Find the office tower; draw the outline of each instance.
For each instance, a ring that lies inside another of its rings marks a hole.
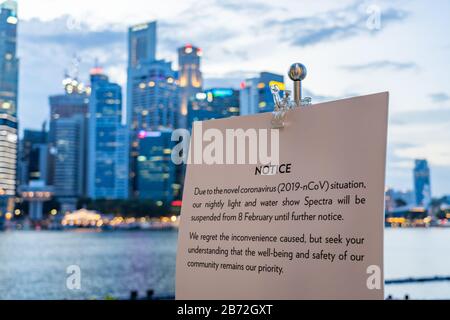
[[[87,183],[88,191],[88,196],[93,199],[124,199],[128,198],[128,183],[129,173],[128,175],[129,148],[128,144],[129,138],[128,132],[126,126],[122,124],[122,89],[118,84],[110,82],[107,76],[103,74],[101,68],[94,68],[91,72],[91,93],[89,105],[89,115],[88,160],[88,179]]]
[[[212,88],[198,93],[189,99],[188,110],[188,128],[191,129],[193,121],[201,121],[211,119],[216,119],[239,115],[239,110],[240,96],[239,91],[229,88]]]
[[[431,195],[430,174],[430,170],[428,166],[427,160],[423,159],[415,159],[415,166],[413,171],[414,177],[414,191],[415,193],[416,205],[427,207],[431,200]]]
[[[83,83],[71,77],[66,75],[66,77],[63,81],[64,93],[50,96],[49,98],[50,110],[50,119],[49,140],[50,144],[54,142],[54,130],[53,128],[56,120],[63,118],[69,118],[75,115],[82,115],[87,116],[90,90],[90,88],[85,87]]]
[[[147,131],[158,130],[161,128],[174,128],[177,122],[178,99],[177,80],[177,74],[172,68],[171,63],[163,60],[155,60],[156,36],[156,22],[141,24],[129,28],[129,52],[127,94],[127,121],[130,132],[130,175],[132,195],[137,197],[137,190],[136,169],[140,138],[138,140],[138,135],[140,131]]]
[[[17,5],[15,1],[4,1],[0,3],[0,220],[6,211],[12,211],[14,204],[14,197],[16,193],[17,146],[18,142],[17,104],[18,100],[18,67],[19,61],[16,55],[17,43],[17,26],[18,22],[17,13]]]
[[[271,85],[277,85],[281,91],[285,91],[284,76],[262,71],[258,77],[248,79],[241,83],[240,100],[240,115],[246,115],[267,112],[272,112],[274,109],[274,104],[272,94],[270,89]]]
[[[139,199],[151,199],[157,201],[161,201],[165,204],[169,203],[174,199],[179,198],[181,190],[181,186],[177,181],[177,166],[171,161],[171,152],[176,142],[171,141],[172,129],[163,129],[156,131],[141,131],[139,135],[139,155],[137,159],[137,173],[138,195]]]
[[[86,160],[87,148],[86,144],[87,134],[87,118],[90,89],[76,79],[68,77],[63,82],[65,93],[49,97],[50,107],[50,121],[49,142],[50,154],[49,159],[50,165],[49,176],[49,181],[54,187],[56,196],[60,202],[63,212],[76,210],[77,198],[86,196]]]
[[[19,152],[18,181],[19,185],[27,185],[30,181],[41,180],[47,183],[47,178],[48,166],[47,168],[48,148],[47,139],[48,133],[45,129],[45,122],[41,130],[35,130],[25,129],[23,137],[20,143]]]
[[[161,127],[172,128],[175,126],[178,101],[176,80],[176,72],[172,70],[170,62],[159,60],[141,66],[129,73],[129,87],[131,91],[129,94],[130,102],[130,116],[131,129],[136,134],[141,130],[156,130]]]
[[[183,128],[187,128],[186,118],[188,111],[188,104],[191,97],[195,96],[195,94],[201,92],[203,83],[202,74],[200,68],[201,57],[202,53],[201,49],[188,44],[178,49],[179,81],[179,86],[180,108],[178,112],[179,116],[178,123],[178,127]]]
[[[54,128],[54,133],[56,153],[54,171],[54,183],[55,195],[61,204],[63,212],[75,210],[78,198],[85,196],[86,156],[86,119],[84,115],[75,115],[68,118],[61,118],[55,121]]]
[[[46,122],[44,122],[41,130],[33,130],[25,129],[23,137],[20,143],[18,177],[19,186],[18,190],[22,200],[29,202],[29,209],[28,214],[32,222],[40,222],[43,218],[43,203],[51,199],[53,195],[53,188],[47,185],[48,169],[48,133],[46,130]]]
[[[128,33],[128,57],[129,55],[128,67],[129,69],[138,68],[140,65],[155,61],[156,59],[156,21],[151,22],[139,24],[133,26],[129,28]]]

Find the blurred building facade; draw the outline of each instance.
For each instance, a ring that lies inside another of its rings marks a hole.
[[[172,63],[164,60],[156,60],[156,22],[150,22],[129,27],[128,40],[129,56],[127,74],[127,121],[130,132],[130,195],[137,198],[140,191],[138,186],[137,159],[140,155],[139,150],[143,150],[139,145],[141,139],[137,138],[141,131],[149,131],[175,127],[178,121],[178,88],[177,73],[172,68]]]
[[[203,84],[203,80],[200,63],[201,63],[202,50],[190,44],[186,44],[185,46],[178,48],[178,64],[179,68],[178,72],[179,80],[179,108],[178,112],[179,116],[177,124],[179,128],[187,128],[188,124],[186,119],[188,114],[188,106],[190,99],[198,93],[202,91]]]
[[[105,76],[100,68],[94,68],[91,72],[91,94],[89,104],[89,126],[88,145],[87,194],[90,199],[124,199],[128,198],[128,175],[129,137],[126,125],[123,124],[122,113],[122,88],[118,84],[110,82],[107,76]]]
[[[416,205],[420,206],[427,207],[431,201],[431,192],[430,175],[430,171],[427,160],[423,159],[415,159],[415,165],[413,170],[414,180],[414,189],[415,195]]]
[[[189,99],[188,110],[188,128],[191,129],[193,121],[202,121],[212,119],[219,119],[234,116],[238,116],[240,111],[240,98],[239,91],[231,88],[213,88],[200,92]]]
[[[54,186],[55,196],[61,204],[62,212],[75,210],[78,198],[86,196],[87,164],[87,123],[90,89],[85,87],[81,82],[73,78],[68,77],[63,81],[65,93],[49,97],[50,107],[49,155],[50,167],[49,173],[50,173],[49,183]]]
[[[273,97],[270,89],[271,85],[277,85],[281,92],[285,90],[284,77],[285,76],[267,72],[261,72],[258,77],[247,79],[241,83],[240,98],[240,115],[246,115],[267,112],[272,112],[274,109]]]
[[[44,123],[41,130],[35,130],[25,129],[24,132],[23,137],[20,142],[19,150],[18,179],[18,185],[25,185],[34,180],[42,180],[47,182],[48,172],[48,133],[45,128],[46,124]]]
[[[17,9],[17,5],[15,1],[4,1],[0,3],[0,219],[6,211],[11,211],[14,201],[14,197],[16,193],[18,133],[17,111],[18,107],[18,75],[19,61],[17,57],[17,28],[18,22]]]
[[[410,207],[415,206],[415,195],[413,191],[409,190],[404,191],[402,190],[397,190],[390,188],[385,192],[385,210],[388,211],[392,211],[400,207]]]
[[[174,164],[171,159],[171,155],[175,142],[171,141],[172,131],[170,128],[156,131],[141,131],[139,135],[139,153],[137,166],[138,196],[141,199],[151,199],[168,203],[179,197],[181,190],[181,186],[177,180],[179,167]]]

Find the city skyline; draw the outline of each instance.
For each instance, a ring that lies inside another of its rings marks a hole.
[[[307,65],[309,73],[305,83],[306,94],[313,96],[313,103],[349,96],[387,90],[391,92],[391,101],[387,185],[402,189],[412,189],[412,171],[415,158],[428,158],[431,169],[433,195],[437,196],[450,193],[450,180],[449,129],[450,100],[447,86],[449,74],[443,66],[450,47],[438,37],[448,26],[444,12],[449,3],[441,3],[441,9],[427,8],[425,2],[418,1],[411,3],[400,1],[390,4],[384,1],[335,3],[323,1],[316,5],[308,3],[282,3],[276,6],[268,2],[250,2],[237,8],[233,1],[217,2],[206,8],[199,2],[184,2],[179,7],[153,2],[132,1],[134,5],[124,8],[117,4],[107,16],[100,14],[99,7],[107,5],[102,0],[86,6],[82,1],[75,6],[63,1],[49,7],[46,0],[38,3],[22,0],[19,4],[20,23],[18,44],[21,67],[19,111],[20,129],[40,127],[42,121],[37,121],[37,117],[48,117],[47,95],[59,93],[64,69],[69,66],[75,52],[81,55],[80,75],[85,79],[96,57],[111,79],[124,87],[126,76],[126,28],[135,23],[158,20],[158,58],[165,58],[175,63],[177,48],[188,42],[202,48],[204,53],[202,65],[206,87],[218,84],[235,87],[244,79],[261,71],[271,71],[285,75],[289,63],[299,60]],[[380,27],[371,30],[367,25],[369,8],[380,8]],[[51,57],[53,64],[47,65],[41,63]],[[399,50],[394,41],[401,41],[403,50]],[[294,30],[300,30],[298,38],[293,38]],[[258,18],[249,15],[258,9]],[[32,50],[37,42],[42,50]],[[204,31],[202,25],[215,26]],[[235,24],[227,23],[232,15]],[[189,30],[189,35],[176,31]],[[416,37],[410,37],[411,32],[415,32]],[[431,57],[423,51],[430,51]],[[328,52],[334,53],[331,59]]]

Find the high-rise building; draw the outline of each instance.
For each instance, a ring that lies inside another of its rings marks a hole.
[[[229,88],[212,88],[198,93],[189,99],[188,110],[188,128],[191,129],[193,121],[201,121],[211,119],[216,119],[239,115],[239,110],[240,96],[239,91]]]
[[[50,111],[50,119],[49,140],[50,144],[54,142],[54,130],[53,128],[56,120],[63,118],[69,118],[75,115],[83,115],[87,117],[89,100],[90,88],[86,88],[83,83],[82,83],[76,79],[71,78],[70,76],[68,76],[63,80],[64,92],[65,93],[49,96]]]
[[[156,36],[156,22],[151,22],[130,27],[129,32],[129,51],[127,93],[127,121],[130,132],[130,148],[131,152],[130,165],[130,176],[132,195],[137,197],[137,160],[140,140],[138,136],[141,131],[147,131],[158,130],[162,128],[175,128],[177,121],[178,101],[177,78],[177,74],[172,68],[171,63],[163,60],[155,60]]]
[[[45,122],[41,130],[35,130],[25,129],[22,140],[20,142],[19,152],[18,179],[19,185],[27,185],[30,181],[41,180],[47,183],[48,163],[48,148],[47,139],[48,133],[45,128]]]
[[[151,22],[139,24],[133,26],[129,28],[128,33],[128,57],[129,55],[128,68],[131,69],[138,68],[140,65],[155,61],[156,59],[156,21]]]
[[[132,70],[129,74],[128,87],[131,91],[128,96],[129,98],[129,122],[131,125],[131,130],[137,133],[141,130],[156,130],[162,127],[171,128],[175,127],[176,119],[176,114],[178,102],[176,78],[176,72],[172,70],[171,63],[165,61],[159,60],[141,66],[137,69]]]
[[[89,108],[88,164],[87,176],[88,196],[93,199],[127,199],[129,190],[128,183],[129,175],[128,170],[129,152],[129,136],[128,131],[122,120],[122,89],[118,84],[110,82],[107,77],[100,68],[94,68],[91,72],[91,92]]]
[[[187,127],[186,119],[188,111],[188,104],[191,97],[195,96],[195,94],[201,92],[203,84],[202,74],[200,68],[201,57],[202,55],[202,50],[187,43],[186,45],[178,49],[178,61],[179,69],[178,73],[179,79],[179,93],[180,101],[179,106],[180,108],[178,112],[179,116],[178,123],[178,127],[183,128]]]
[[[415,166],[413,171],[414,177],[414,189],[415,195],[416,205],[427,207],[431,200],[431,192],[430,175],[430,171],[427,160],[423,159],[415,159]]]
[[[18,22],[17,11],[17,5],[15,1],[4,1],[0,3],[0,219],[6,211],[12,210],[16,191],[17,152],[18,136],[17,109],[18,95],[18,69],[19,61],[16,54],[17,46],[17,26]]]
[[[41,130],[33,130],[25,129],[23,137],[20,142],[19,153],[18,180],[18,191],[23,201],[29,201],[29,209],[28,214],[32,222],[37,223],[43,219],[43,203],[51,199],[53,192],[53,188],[47,185],[48,171],[48,133],[46,129],[46,122],[44,122]]]
[[[284,76],[262,71],[258,77],[248,79],[241,83],[240,100],[240,115],[246,115],[267,112],[272,112],[274,109],[274,105],[273,98],[270,87],[276,84],[281,91],[285,91]]]
[[[76,209],[76,203],[78,198],[86,195],[87,127],[88,108],[89,100],[90,88],[86,88],[82,83],[75,79],[68,77],[63,81],[65,90],[64,94],[49,97],[51,118],[50,121],[49,144],[50,150],[49,163],[50,161],[49,180],[50,184],[54,186],[56,196],[60,202],[63,211],[72,211]]]
[[[54,131],[55,139],[55,146],[56,150],[54,172],[54,183],[55,195],[61,204],[62,212],[75,210],[78,198],[85,196],[86,164],[86,118],[82,115],[75,115],[69,118],[62,118],[55,121]]]
[[[177,166],[171,161],[171,152],[176,142],[171,141],[172,129],[165,129],[156,131],[141,131],[139,135],[139,155],[137,159],[137,171],[138,197],[141,199],[151,199],[157,201],[161,201],[165,204],[170,203],[173,199],[178,199],[181,191],[181,186],[178,182],[177,175]]]

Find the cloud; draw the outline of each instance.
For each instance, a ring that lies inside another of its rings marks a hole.
[[[400,125],[392,123],[392,116],[389,123],[388,161],[389,167],[394,171],[389,171],[389,175],[397,171],[400,167],[412,162],[416,158],[424,158],[428,159],[431,165],[445,167],[448,172],[450,172],[450,131],[447,130],[450,126],[450,112],[439,112],[431,110],[430,111],[412,112],[406,112],[395,116],[404,119],[404,123]]]
[[[375,34],[392,23],[404,20],[409,15],[406,11],[392,7],[384,9],[378,8],[379,12],[379,25],[372,27],[368,27],[368,23],[371,13],[367,12],[368,7],[357,2],[345,7],[328,11],[312,16],[301,17],[282,20],[268,20],[265,24],[271,28],[277,28],[283,39],[294,45],[304,47],[320,43],[326,41],[331,41],[342,40],[364,34]]]
[[[20,77],[19,114],[22,128],[37,128],[48,116],[49,112],[48,99],[49,95],[62,93],[61,81],[66,70],[74,72],[73,59],[75,55],[82,59],[77,67],[80,80],[85,82],[89,81],[89,71],[96,61],[102,66],[112,81],[119,82],[125,91],[127,56],[127,24],[103,25],[95,28],[66,14],[57,18],[45,21],[35,18],[28,20],[21,20],[18,38],[19,53],[21,60]],[[239,59],[244,60],[248,58],[245,51],[232,48],[228,49],[220,44],[236,36],[236,31],[210,23],[213,16],[201,23],[193,23],[193,17],[178,21],[158,21],[157,33],[158,41],[158,58],[166,58],[176,62],[176,49],[187,42],[198,43],[217,59]],[[241,80],[234,79],[223,83],[238,86]],[[186,30],[191,31],[187,35]]]
[[[106,26],[100,30],[93,30],[87,25],[75,22],[71,22],[72,17],[68,16],[63,16],[49,21],[42,21],[36,18],[29,20],[21,21],[19,33],[19,47],[24,60],[32,59],[37,60],[50,51],[62,56],[55,56],[52,62],[67,61],[67,57],[72,57],[75,53],[79,56],[87,58],[92,65],[96,57],[100,63],[104,62],[116,64],[121,63],[126,56],[126,34],[125,30],[114,30],[114,28]]]
[[[450,96],[447,93],[443,92],[438,92],[430,94],[429,95],[429,96],[434,103],[439,103],[446,102],[450,100]]]
[[[46,22],[36,18],[29,20],[21,20],[18,36],[18,44],[19,56],[21,60],[20,73],[19,115],[21,128],[36,128],[49,116],[48,96],[62,93],[61,81],[66,70],[74,72],[74,55],[80,57],[81,61],[77,66],[78,71],[81,81],[88,82],[89,72],[96,59],[104,67],[112,80],[124,85],[124,78],[122,70],[126,70],[126,27],[121,30],[111,26],[105,26],[100,29],[94,29],[87,25],[75,21],[69,16],[63,16]]]
[[[244,3],[240,0],[216,0],[215,3],[218,7],[227,10],[235,12],[243,11],[252,13],[271,10],[273,7],[267,3],[265,3],[258,1],[254,1],[246,0]]]
[[[314,92],[306,88],[304,88],[303,91],[303,97],[311,97],[313,105],[314,104],[329,101],[337,100],[343,97],[332,96],[330,95],[319,94],[316,92]]]
[[[410,70],[419,68],[416,63],[410,62],[398,62],[387,60],[382,60],[378,61],[375,61],[364,64],[356,65],[351,65],[341,66],[342,69],[349,71],[360,71],[373,70],[388,69],[394,71]]]
[[[254,77],[258,75],[260,71],[246,71],[236,70],[234,71],[230,71],[223,74],[213,74],[205,73],[203,74],[205,82],[205,88],[222,87],[238,89],[240,88],[240,84],[245,80]]]
[[[109,26],[104,26],[102,29],[94,30],[89,26],[81,22],[74,21],[72,17],[66,15],[49,21],[42,21],[36,18],[29,20],[21,21],[19,37],[25,44],[35,44],[42,48],[50,46],[58,46],[67,50],[85,51],[93,49],[99,49],[108,48],[119,45],[122,46],[126,43],[126,29],[116,30]]]
[[[205,23],[191,22],[190,19],[185,22],[170,23],[163,21],[158,21],[157,29],[158,49],[165,55],[174,55],[176,49],[187,43],[191,43],[202,48],[210,51],[219,47],[224,54],[243,55],[242,51],[237,50],[232,52],[231,50],[224,52],[222,44],[226,41],[234,38],[238,36],[238,31],[233,30],[226,27],[216,27],[208,26]],[[189,33],[184,32],[189,29]]]
[[[411,159],[424,158],[428,159],[432,165],[444,166],[449,167],[450,165],[450,151],[449,144],[445,142],[431,142],[425,145],[415,146],[408,148],[397,149],[394,151],[397,156]]]
[[[390,116],[390,123],[397,125],[415,125],[422,124],[426,123],[436,125],[434,124],[450,123],[450,109],[437,109],[425,108],[424,110],[420,110],[403,112],[395,113]]]

